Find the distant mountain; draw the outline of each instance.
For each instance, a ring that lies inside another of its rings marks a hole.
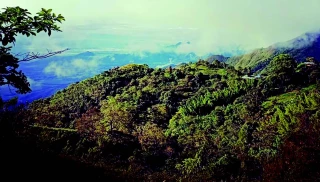
[[[187,41],[189,42],[183,43],[184,42],[179,42],[176,44],[167,46],[167,48],[177,48],[182,45],[185,44],[191,44],[191,42]]]
[[[228,60],[229,57],[226,57],[222,55],[211,55],[205,60],[211,63],[216,60],[221,61],[219,62],[224,62]]]
[[[95,56],[95,54],[91,52],[87,51],[76,55],[75,57],[91,57]]]
[[[298,37],[288,41],[284,42],[277,43],[266,48],[257,49],[250,53],[242,55],[229,58],[226,62],[237,67],[250,67],[254,70],[258,70],[264,68],[270,61],[274,57],[279,54],[288,54],[292,56],[297,62],[302,62],[308,57],[313,57],[319,61],[320,59],[320,31],[318,32],[306,33]]]

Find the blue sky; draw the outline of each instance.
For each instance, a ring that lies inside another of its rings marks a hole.
[[[274,43],[288,40],[306,32],[320,30],[320,0],[314,0],[190,0],[67,0],[10,0],[1,3],[2,7],[11,6],[18,6],[28,9],[34,14],[42,8],[52,8],[54,13],[61,13],[67,20],[61,25],[63,33],[56,33],[49,37],[41,35],[31,39],[19,39],[30,49],[43,49],[43,44],[47,48],[55,50],[67,47],[78,49],[103,50],[114,50],[119,49],[133,52],[143,50],[159,51],[163,45],[173,44],[180,41],[185,42],[189,40],[192,44],[179,48],[181,52],[193,51],[199,54],[204,54],[210,52],[218,52],[224,49],[231,49],[238,46],[244,49],[250,49],[264,47]]]

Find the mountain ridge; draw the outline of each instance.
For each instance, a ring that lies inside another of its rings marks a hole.
[[[260,48],[253,51],[249,53],[238,56],[231,57],[226,60],[226,64],[227,63],[236,67],[236,68],[243,67],[241,68],[249,67],[253,70],[257,71],[263,69],[276,55],[283,54],[288,54],[294,58],[298,62],[302,62],[308,57],[313,57],[317,60],[320,60],[320,53],[319,55],[320,47],[320,31],[318,32],[309,32],[301,35],[293,39],[283,42],[276,43],[265,48]]]

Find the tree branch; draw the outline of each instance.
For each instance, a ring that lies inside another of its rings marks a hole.
[[[22,59],[17,62],[23,62],[30,61],[36,59],[41,59],[50,57],[55,55],[60,54],[68,50],[71,50],[68,48],[60,51],[52,52],[48,50],[48,53],[43,55],[40,55],[40,53],[36,53],[30,52],[32,53],[28,52],[30,53],[21,54],[20,56],[25,55],[23,59]]]

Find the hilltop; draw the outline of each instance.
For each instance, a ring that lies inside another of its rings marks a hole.
[[[221,62],[226,62],[229,58],[230,57],[225,57],[222,55],[209,55],[207,59],[205,60],[211,63],[216,60],[220,61]]]

